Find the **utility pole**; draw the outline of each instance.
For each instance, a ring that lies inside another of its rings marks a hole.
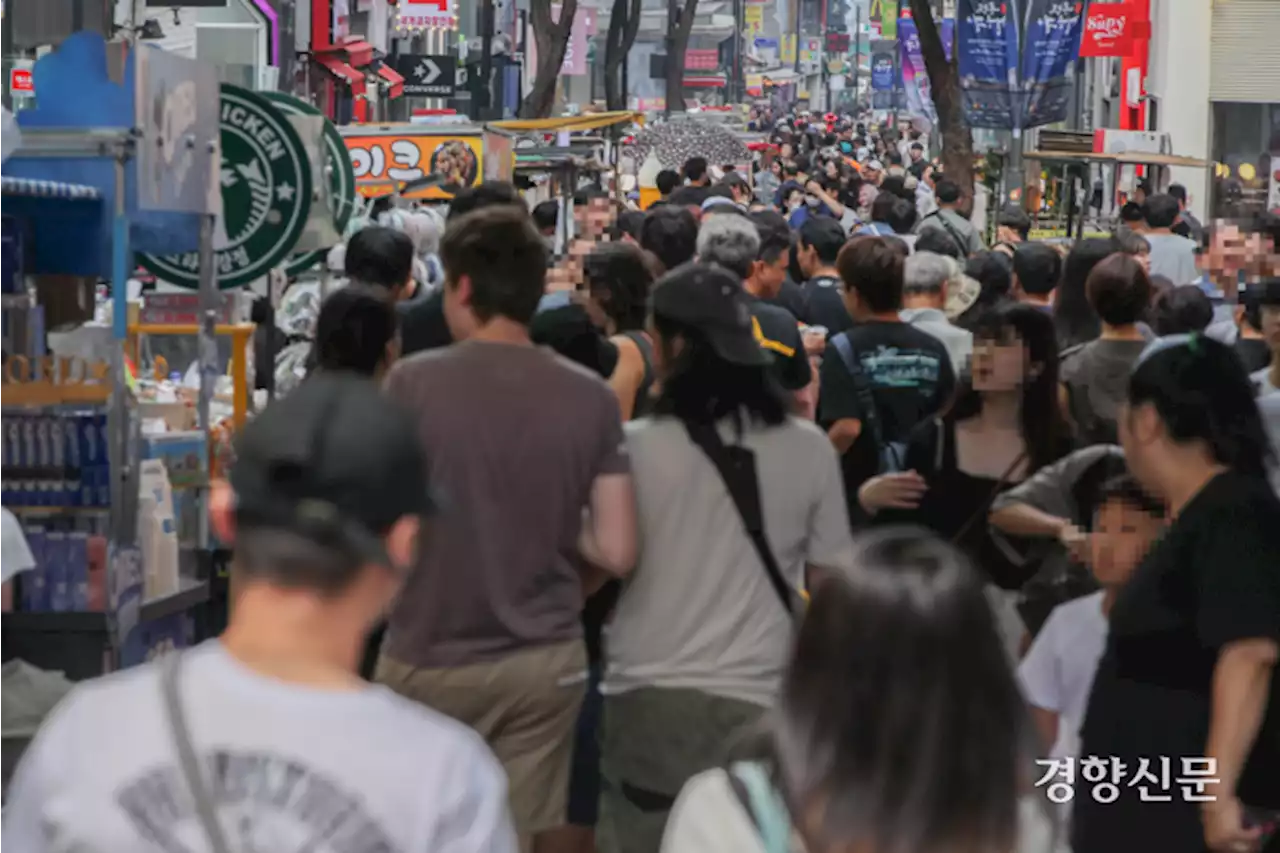
[[[729,90],[732,97],[730,103],[737,104],[742,102],[745,97],[745,88],[742,73],[742,45],[744,37],[744,0],[734,0],[733,7],[735,26],[733,37],[732,65],[731,69],[732,79]]]
[[[481,39],[480,82],[473,90],[473,98],[476,99],[475,118],[482,120],[491,119],[492,97],[492,47],[495,25],[494,0],[482,0],[481,11]]]
[[[797,75],[796,85],[798,90],[799,83],[798,76],[801,69],[801,61],[800,40],[802,13],[802,4],[803,0],[791,0],[794,10],[794,30],[793,37],[794,41],[793,45],[794,53],[794,70]]]
[[[817,0],[820,4],[819,11],[819,45],[817,54],[819,90],[815,108],[824,113],[827,111],[828,97],[827,89],[828,83],[826,44],[828,32],[828,20],[829,8],[831,0]]]

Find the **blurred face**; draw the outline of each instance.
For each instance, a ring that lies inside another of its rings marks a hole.
[[[1160,533],[1163,522],[1142,509],[1123,500],[1113,499],[1104,503],[1095,513],[1093,530],[1089,540],[1091,568],[1099,583],[1106,588],[1117,588],[1126,584],[1133,572],[1141,562]]]
[[[1134,258],[1149,276],[1151,272],[1151,261],[1150,250],[1142,251],[1133,256]]]
[[[839,175],[839,166],[833,161],[829,161],[826,165],[826,172],[827,176],[833,179],[837,178]]]
[[[1015,331],[1007,329],[998,337],[975,337],[971,365],[972,383],[975,390],[981,392],[1007,392],[1019,390],[1035,371],[1030,363],[1025,345]]]
[[[784,206],[786,210],[790,211],[795,209],[803,203],[804,195],[799,189],[792,189],[784,199]]]
[[[782,163],[776,159],[770,163],[770,170],[772,174],[778,177],[781,177],[782,171]]]
[[[1236,277],[1246,266],[1250,251],[1249,235],[1242,232],[1238,225],[1220,221],[1213,229],[1207,251],[1200,256],[1202,269],[1208,274],[1218,277]]]
[[[601,237],[612,223],[615,210],[614,205],[607,199],[590,199],[587,207],[586,220],[587,235],[596,238]]]

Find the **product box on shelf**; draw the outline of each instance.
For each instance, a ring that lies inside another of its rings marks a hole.
[[[21,609],[30,612],[48,610],[48,603],[45,570],[46,540],[46,531],[41,526],[27,526],[24,530],[35,566],[19,576],[21,589]]]

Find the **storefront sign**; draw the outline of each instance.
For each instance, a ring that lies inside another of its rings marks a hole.
[[[1121,57],[1131,55],[1134,45],[1134,25],[1136,18],[1135,9],[1126,3],[1109,3],[1091,6],[1086,18],[1080,50],[1080,57]]]
[[[326,117],[324,133],[325,172],[329,180],[330,203],[333,211],[333,223],[338,234],[342,235],[354,212],[356,201],[355,178],[350,158],[343,137]],[[322,113],[309,103],[281,92],[262,92],[264,96],[286,115],[295,114],[323,117]],[[318,250],[311,252],[301,252],[291,257],[284,268],[289,275],[295,275],[319,262],[327,252]]]
[[[394,58],[394,69],[405,79],[404,92],[405,96],[426,97],[452,97],[457,87],[457,59],[446,55],[431,55],[401,54]]]
[[[31,69],[22,68],[13,68],[10,72],[10,91],[13,93],[34,94],[34,86]]]
[[[439,185],[408,193],[405,198],[449,199],[460,190],[478,183],[482,174],[482,143],[480,137],[461,137],[433,134],[407,134],[401,135],[344,136],[344,141],[349,152],[359,193],[367,197],[376,197],[390,193],[404,183],[418,180],[430,174],[440,175],[441,181]]]
[[[719,67],[719,53],[716,48],[710,49],[689,49],[685,51],[684,69],[698,71],[716,71]]]
[[[214,272],[220,288],[239,287],[264,276],[289,256],[306,226],[312,199],[312,168],[304,143],[285,116],[260,95],[226,83],[221,86],[221,204],[214,236]],[[159,278],[181,287],[199,288],[199,253],[192,252],[169,256],[139,255],[141,263]]]
[[[457,0],[400,0],[397,10],[397,25],[406,28],[442,28],[455,29],[458,7]]]

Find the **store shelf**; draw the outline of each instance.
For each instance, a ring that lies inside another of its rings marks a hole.
[[[12,612],[4,614],[3,623],[5,630],[53,633],[58,632],[106,632],[109,628],[109,612],[68,612],[38,611],[34,612]],[[139,622],[147,622],[185,611],[209,600],[209,582],[183,578],[179,590],[170,595],[153,599],[142,604]]]

